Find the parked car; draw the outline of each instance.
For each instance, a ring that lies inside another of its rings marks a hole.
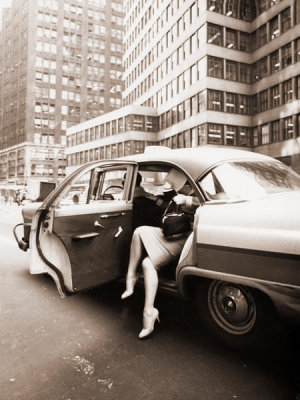
[[[61,296],[86,290],[124,277],[127,269],[135,209],[133,195],[138,171],[142,176],[142,185],[146,191],[156,196],[161,194],[169,188],[165,179],[170,168],[175,168],[184,173],[200,203],[195,214],[193,233],[188,239],[177,264],[161,271],[160,289],[177,293],[185,298],[196,300],[200,315],[210,329],[227,340],[235,342],[249,340],[258,333],[259,324],[266,318],[265,299],[269,300],[282,318],[297,324],[300,320],[300,177],[284,164],[272,158],[252,152],[203,146],[191,149],[146,148],[145,153],[121,159],[97,161],[81,166],[69,176],[37,207],[31,204],[23,208],[25,229],[23,240],[19,239],[15,227],[14,232],[20,248],[30,250],[30,272],[34,274],[47,273],[53,278]],[[76,201],[72,200],[76,192]]]

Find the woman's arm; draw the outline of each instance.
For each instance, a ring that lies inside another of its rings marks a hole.
[[[181,194],[177,194],[173,199],[173,200],[176,204],[185,206],[189,208],[191,208],[199,205],[200,204],[199,199],[195,196],[188,196]]]

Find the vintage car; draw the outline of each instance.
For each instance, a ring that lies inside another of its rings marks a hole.
[[[23,209],[24,224],[24,237],[19,240],[16,226],[14,232],[20,248],[24,250],[30,249],[30,273],[35,274],[47,273],[53,278],[61,296],[83,291],[124,277],[127,271],[130,243],[133,230],[136,226],[146,224],[142,217],[151,214],[151,205],[144,205],[139,211],[133,198],[138,171],[142,176],[142,186],[150,195],[159,196],[170,188],[165,178],[171,167],[184,173],[200,203],[195,213],[193,233],[189,236],[177,264],[161,270],[159,287],[166,291],[179,294],[188,299],[194,299],[199,309],[199,314],[209,328],[226,340],[236,343],[252,339],[257,335],[260,323],[269,315],[265,305],[270,303],[280,316],[291,322],[300,322],[300,177],[284,164],[272,158],[248,151],[219,148],[211,146],[173,150],[161,147],[147,147],[145,153],[120,159],[97,161],[81,166],[64,180],[46,199],[43,203],[26,205]],[[152,220],[154,226],[160,222]]]

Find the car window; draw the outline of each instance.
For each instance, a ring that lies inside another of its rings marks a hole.
[[[85,204],[87,203],[89,187],[91,176],[91,171],[89,171],[82,176],[81,176],[77,179],[73,183],[68,189],[68,190],[64,192],[62,197],[57,205],[58,207],[64,206],[81,204]]]
[[[121,168],[115,169],[110,170],[99,170],[94,172],[93,178],[91,195],[90,202],[102,200],[122,200],[124,196],[124,178],[126,175],[127,168]]]
[[[241,161],[237,162],[230,162],[224,163],[216,167],[200,181],[200,185],[209,200],[217,199],[240,200],[244,200],[261,197],[270,194],[300,189],[300,177],[282,163],[265,161]]]
[[[127,166],[118,167],[100,168],[95,168],[79,176],[73,181],[71,185],[66,188],[57,199],[55,206],[58,207],[91,203],[107,201],[119,201],[124,199],[124,177],[126,177],[127,171]]]

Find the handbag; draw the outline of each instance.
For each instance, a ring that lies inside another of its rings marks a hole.
[[[174,238],[178,238],[182,236],[186,233],[191,230],[189,216],[183,212],[181,206],[172,201],[170,201],[162,217],[162,230],[165,237],[170,239]],[[175,210],[171,211],[172,205],[175,205]]]

